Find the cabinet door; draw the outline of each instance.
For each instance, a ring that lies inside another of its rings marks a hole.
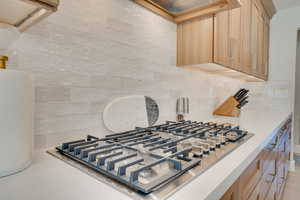
[[[276,179],[275,181],[272,185],[269,191],[267,196],[266,196],[265,200],[277,200],[276,195],[276,183],[275,185]]]
[[[235,9],[229,10],[229,51],[230,67],[238,70],[241,71],[241,24],[241,8],[237,8]]]
[[[252,13],[251,16],[251,51],[250,55],[251,59],[251,73],[257,75],[258,73],[258,55],[259,44],[258,39],[259,41],[259,21],[260,23],[259,16],[259,11],[257,6],[255,5],[257,4],[252,3],[251,6],[252,7],[251,12]]]
[[[278,173],[276,183],[276,196],[280,198],[277,199],[281,199],[282,195],[283,195],[284,188],[286,181],[287,169],[288,171],[286,163],[282,161],[280,161],[278,168]]]
[[[241,0],[242,7],[241,8],[241,52],[240,50],[241,56],[241,61],[242,71],[248,73],[252,72],[251,71],[251,16],[252,12],[251,11],[252,9],[251,0]]]
[[[177,65],[179,66],[197,64],[209,63],[213,61],[212,55],[213,57],[213,17],[211,16],[199,18],[182,23],[178,25],[178,29],[177,54]]]
[[[238,194],[239,195],[238,191],[239,191],[238,189],[239,181],[238,181],[234,183],[223,196],[220,200],[239,200]]]
[[[257,42],[256,40],[257,46],[257,61],[256,68],[254,72],[256,75],[263,78],[264,64],[264,45],[264,20],[263,16],[259,13],[258,12],[257,21]],[[253,42],[255,42],[254,40]]]
[[[264,78],[265,79],[267,80],[268,79],[269,65],[269,49],[270,41],[269,43],[270,37],[269,38],[270,32],[270,27],[269,23],[270,21],[266,16],[265,18],[264,23],[264,27],[263,36],[264,34],[263,41],[264,45],[263,48],[263,65],[260,73],[261,73]]]
[[[259,183],[251,194],[247,199],[248,200],[263,200],[263,199],[260,192],[260,185]]]
[[[222,11],[224,12],[217,13],[214,18],[214,62],[225,66],[230,66],[229,53],[229,11]]]
[[[240,179],[239,190],[240,188],[240,194],[243,200],[246,200],[253,192],[257,186],[262,176],[262,160],[263,162],[262,154],[261,154],[255,159],[257,160],[253,161],[241,176]]]

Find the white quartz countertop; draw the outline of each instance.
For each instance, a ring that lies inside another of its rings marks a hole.
[[[131,200],[128,196],[119,192],[113,188],[100,182],[92,177],[58,159],[55,158],[45,152],[36,152],[32,166],[21,173],[16,174],[8,177],[0,178],[0,200],[66,200],[70,199],[75,200],[95,200],[99,199],[112,200]],[[185,199],[194,200],[218,200],[223,194],[235,181],[239,176],[254,159],[275,133],[277,129],[288,117],[290,113],[281,111],[263,112],[250,112],[242,115],[239,124],[241,128],[250,132],[255,133],[254,137],[228,155],[212,167],[170,197],[171,200],[181,200]]]

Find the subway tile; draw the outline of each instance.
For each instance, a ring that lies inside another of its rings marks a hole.
[[[99,112],[100,113],[90,114],[81,114],[65,116],[58,117],[46,119],[36,119],[35,122],[35,134],[43,135],[54,134],[58,132],[60,132],[77,129],[87,129],[90,127],[96,127],[101,121],[101,113]]]
[[[66,102],[70,100],[70,88],[66,88],[62,86],[63,87],[36,87],[36,93],[35,91],[36,97],[36,102]]]
[[[69,71],[57,71],[55,72],[50,72],[46,73],[42,72],[34,72],[34,78],[36,85],[36,86],[43,87],[47,87],[51,86],[56,87],[54,86],[73,87],[89,87],[90,85],[90,76],[84,75],[85,74],[82,75],[78,73],[74,73]]]
[[[88,103],[70,103],[52,102],[49,102],[45,103],[37,103],[35,107],[35,118],[38,119],[49,119],[61,116],[68,115],[86,114],[90,113],[91,107],[92,106]]]

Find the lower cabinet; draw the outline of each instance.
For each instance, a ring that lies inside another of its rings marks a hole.
[[[230,188],[224,195],[220,200],[281,200],[284,189],[285,184],[287,180],[288,172],[290,148],[291,124],[291,119],[289,119],[273,138],[272,138],[270,142],[257,157],[247,168],[238,179]]]
[[[276,179],[275,181],[271,186],[269,190],[265,199],[263,200],[278,200],[276,196]]]
[[[254,160],[241,176],[240,179],[239,189],[240,191],[240,199],[242,200],[253,199],[258,199],[253,197],[258,195],[255,193],[259,193],[259,190],[256,191],[256,187],[258,184],[262,176],[262,159],[261,155]]]
[[[233,184],[223,197],[222,196],[221,200],[239,200],[239,196],[238,191],[239,182],[235,182],[237,183]]]

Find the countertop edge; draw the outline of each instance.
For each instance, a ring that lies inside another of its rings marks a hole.
[[[255,159],[263,149],[271,140],[277,133],[277,132],[291,116],[293,114],[291,113],[283,119],[277,127],[273,129],[273,130],[261,144],[257,147],[255,151],[251,152],[248,156],[243,158],[240,162],[241,164],[232,171],[229,176],[226,177],[221,184],[220,184],[204,199],[207,200],[217,200],[221,198],[225,193],[237,180],[240,176]]]

